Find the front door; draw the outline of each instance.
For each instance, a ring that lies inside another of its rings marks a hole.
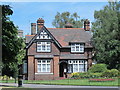
[[[58,64],[61,64],[59,65],[60,69],[59,67],[60,71],[59,69],[60,73],[60,77],[64,77],[67,78],[67,73],[68,69],[67,66],[67,62],[66,61],[62,61]]]

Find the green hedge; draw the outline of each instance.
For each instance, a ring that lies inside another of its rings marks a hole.
[[[106,70],[106,71],[102,73],[102,77],[118,77],[119,75],[119,71],[116,69],[112,69],[110,70]]]
[[[101,77],[102,73],[95,73],[83,72],[80,73],[80,72],[76,73],[73,73],[72,78],[78,78],[76,79],[81,78],[97,78]]]
[[[96,64],[92,65],[92,66],[88,71],[88,72],[93,73],[101,73],[107,70],[107,68],[106,64]]]
[[[107,69],[105,64],[96,64],[92,66],[88,71],[89,72],[78,72],[72,73],[72,78],[77,78],[75,79],[84,78],[99,78],[104,77],[102,78],[111,77],[118,77],[120,74],[118,70],[117,69],[113,69],[109,70]]]

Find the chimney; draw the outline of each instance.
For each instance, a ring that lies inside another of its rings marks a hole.
[[[90,22],[87,18],[84,22],[84,29],[85,31],[89,31],[90,29]]]
[[[73,28],[73,25],[69,23],[67,23],[66,25],[65,23],[65,28]]]
[[[37,21],[37,33],[44,25],[44,20],[41,18],[40,17]]]
[[[36,23],[31,23],[31,35],[35,35],[36,33]]]

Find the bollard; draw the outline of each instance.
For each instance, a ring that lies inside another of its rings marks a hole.
[[[20,75],[18,77],[18,87],[22,87],[23,81],[22,82],[23,77],[24,76]]]

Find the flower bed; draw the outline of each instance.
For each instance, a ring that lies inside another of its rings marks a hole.
[[[111,81],[115,81],[115,79],[89,79],[90,82],[98,82]]]

